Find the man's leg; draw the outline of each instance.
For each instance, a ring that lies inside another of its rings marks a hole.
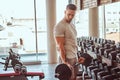
[[[75,66],[76,62],[77,64],[77,59],[75,58],[71,58],[73,59],[66,59],[66,60],[72,67],[71,71],[72,69],[72,76],[70,80],[76,80],[78,71],[78,66]]]

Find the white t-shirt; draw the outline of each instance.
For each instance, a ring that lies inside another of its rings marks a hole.
[[[77,57],[77,33],[74,25],[70,23],[70,24],[65,22],[65,20],[64,22],[63,20],[59,22],[54,28],[54,33],[55,37],[64,37],[65,39],[65,45],[64,45],[66,56],[68,59]]]

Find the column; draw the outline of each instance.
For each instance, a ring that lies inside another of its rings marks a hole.
[[[95,37],[99,37],[99,26],[98,13],[98,8],[96,7],[94,8],[90,8],[89,11],[89,36]]]
[[[48,63],[56,63],[57,62],[57,58],[56,47],[53,33],[54,26],[56,23],[56,0],[46,0],[46,13],[47,27],[47,42],[48,50],[47,48],[48,59]]]

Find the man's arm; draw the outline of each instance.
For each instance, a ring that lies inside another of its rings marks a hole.
[[[55,37],[56,39],[56,41],[60,51],[60,57],[63,63],[66,63],[66,60],[65,62],[66,58],[65,50],[64,46],[65,42],[65,38],[63,37]]]

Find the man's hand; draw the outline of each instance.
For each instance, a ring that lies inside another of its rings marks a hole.
[[[73,66],[71,65],[67,62],[63,63],[65,64],[71,69],[69,70],[73,70]]]
[[[78,60],[78,63],[82,64],[83,62],[84,64],[85,58],[84,57],[80,57]]]

